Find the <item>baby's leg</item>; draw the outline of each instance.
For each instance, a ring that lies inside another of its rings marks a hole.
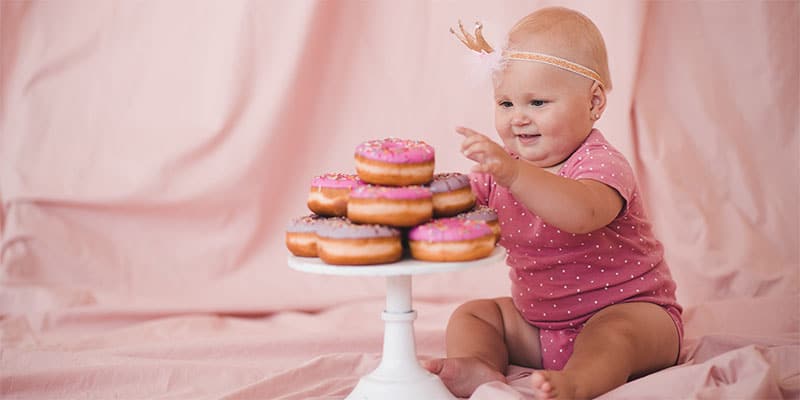
[[[505,370],[510,362],[521,366],[541,367],[538,329],[528,324],[517,311],[510,298],[471,301],[462,305],[453,313],[448,324],[446,336],[447,358],[428,361],[425,365],[430,371],[437,374],[454,395],[467,398],[481,384],[492,381],[505,381]]]
[[[676,363],[679,350],[679,340],[676,326],[667,312],[656,304],[638,302],[620,304],[607,307],[590,318],[575,340],[573,353],[562,371],[537,371],[531,377],[533,385],[538,390],[540,399],[580,399],[596,397],[626,383],[628,379],[634,378],[672,366]]]

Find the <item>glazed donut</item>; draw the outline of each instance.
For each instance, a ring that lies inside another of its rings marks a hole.
[[[345,219],[319,224],[317,247],[318,257],[327,264],[340,265],[363,265],[389,263],[397,261],[402,257],[403,253],[401,234],[400,230],[386,226],[370,224],[355,224]]]
[[[427,261],[468,261],[488,257],[495,248],[494,234],[487,224],[481,221],[469,220],[462,218],[441,218],[416,227],[410,230],[408,235],[411,256],[416,259]]]
[[[421,186],[415,186],[397,187],[367,185],[357,187],[351,192],[347,208],[347,216],[351,221],[359,223],[389,225],[395,227],[411,227],[429,221],[433,214],[432,194],[429,189]]]
[[[463,212],[471,209],[475,204],[475,196],[472,191],[468,176],[461,173],[440,173],[434,175],[433,180],[428,186],[433,195],[434,217],[451,217]]]
[[[488,206],[482,205],[477,205],[471,210],[457,215],[458,218],[464,218],[470,220],[482,221],[488,224],[494,233],[496,242],[500,240],[501,230],[496,211]]]
[[[317,230],[318,224],[325,219],[317,214],[311,214],[305,216],[293,218],[287,225],[285,236],[285,244],[289,251],[294,255],[300,257],[317,257]]]
[[[348,196],[353,188],[364,184],[356,175],[339,173],[328,173],[313,178],[311,182],[307,203],[308,208],[314,213],[325,216],[346,216]]]
[[[355,153],[356,170],[358,175],[364,182],[378,185],[397,186],[418,185],[427,184],[432,180],[434,168],[434,148],[423,141],[393,138],[386,139],[366,141],[357,146]]]

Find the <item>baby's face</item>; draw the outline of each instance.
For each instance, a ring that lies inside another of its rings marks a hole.
[[[587,137],[592,127],[592,122],[590,113],[592,96],[591,91],[592,81],[586,78],[550,65],[535,62],[511,60],[495,81],[495,124],[500,137],[508,150],[539,167],[549,167],[557,164],[569,157]]]

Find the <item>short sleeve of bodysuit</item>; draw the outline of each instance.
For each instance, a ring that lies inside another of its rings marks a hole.
[[[631,167],[623,155],[609,144],[598,131],[594,130],[579,149],[574,153],[560,171],[560,175],[569,178],[578,180],[589,179],[601,182],[615,189],[625,201],[626,208],[631,203],[636,187],[635,176]],[[621,214],[625,214],[625,208]]]

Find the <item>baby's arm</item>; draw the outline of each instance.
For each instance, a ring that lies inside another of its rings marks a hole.
[[[458,127],[457,132],[465,136],[462,146],[462,152],[470,159],[479,163],[474,167],[475,171],[490,173],[498,184],[508,188],[517,200],[548,223],[562,230],[573,233],[587,233],[603,227],[615,219],[624,205],[624,200],[616,190],[598,181],[588,179],[576,180],[562,177],[548,172],[525,161],[513,158],[500,146],[485,136],[468,128]]]

